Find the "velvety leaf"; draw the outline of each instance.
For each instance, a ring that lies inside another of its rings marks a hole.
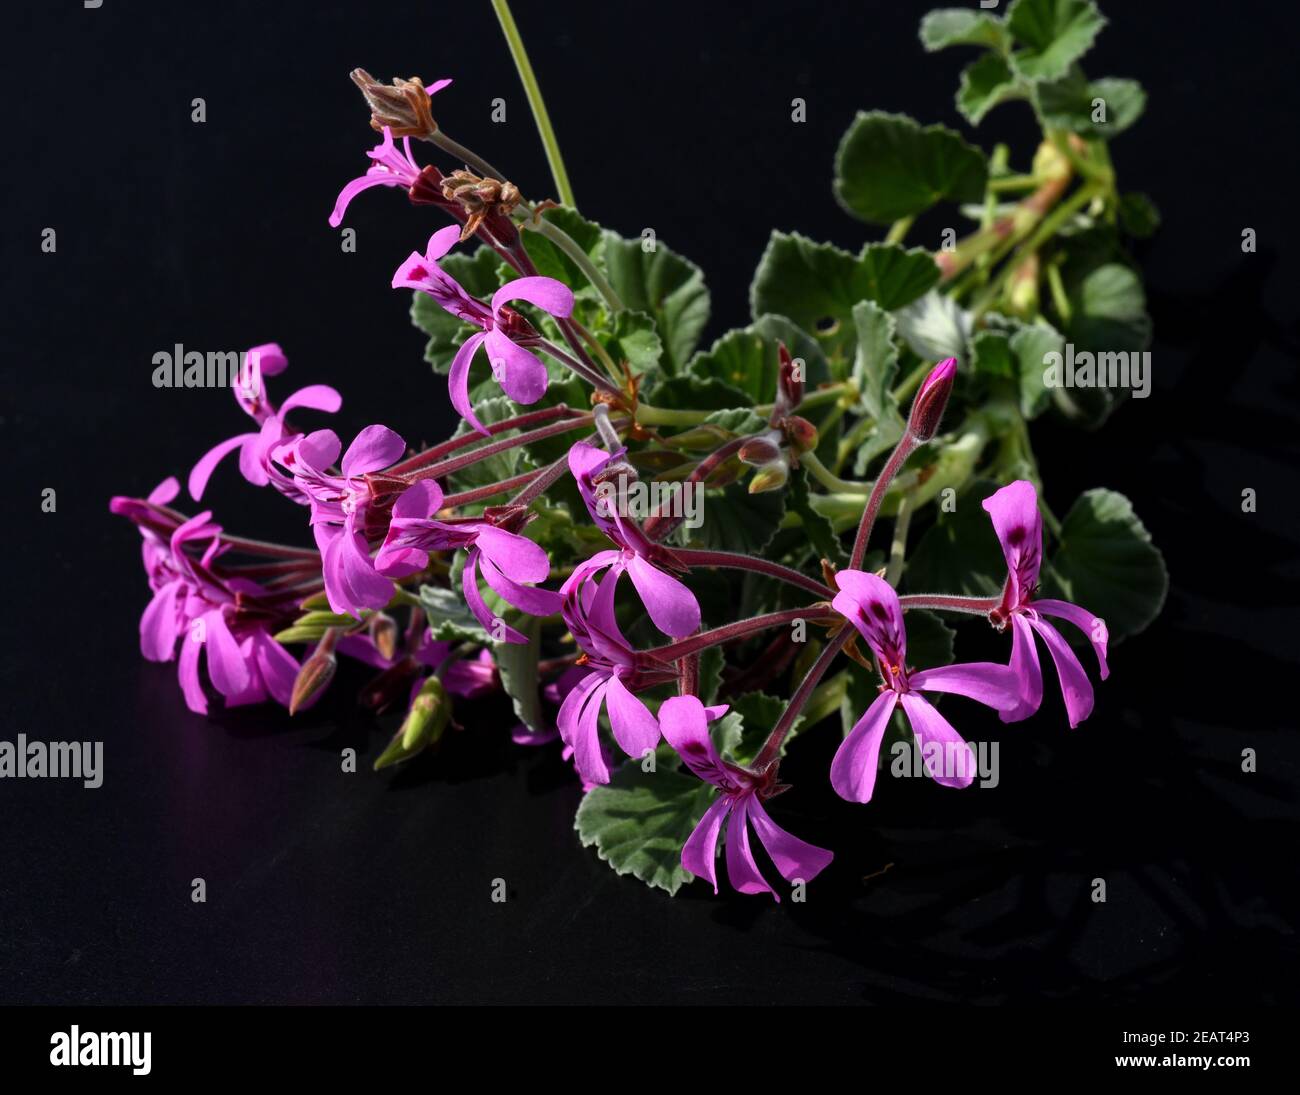
[[[754,401],[747,393],[714,377],[702,377],[685,373],[662,381],[656,386],[654,394],[654,406],[669,409],[710,410],[721,410],[750,407]]]
[[[961,74],[956,103],[959,112],[973,125],[978,124],[989,111],[1001,103],[1026,97],[1024,91],[1004,58],[996,53],[986,53],[966,67]]]
[[[1093,0],[1012,0],[1007,12],[1006,25],[1019,47],[1011,56],[1013,68],[1024,78],[1035,81],[1054,80],[1065,74],[1069,67],[1087,51],[1106,22]]]
[[[813,338],[782,317],[769,315],[762,317],[746,328],[727,332],[708,350],[696,354],[687,366],[687,374],[704,379],[715,379],[745,393],[752,404],[768,404],[775,399],[779,374],[779,343],[784,342],[793,357],[803,358],[806,384],[809,390],[829,379],[829,370],[824,356]]]
[[[923,212],[941,201],[977,201],[984,195],[988,167],[983,153],[946,127],[934,125],[924,128],[908,116],[878,112],[859,113],[839,144],[835,162],[835,193],[842,206],[853,215],[869,223],[885,224]]]
[[[936,361],[954,356],[964,363],[968,358],[967,347],[972,325],[972,316],[951,297],[933,290],[899,311],[896,316],[899,334],[915,354],[923,360]]]
[[[583,846],[595,846],[598,855],[620,875],[630,874],[649,885],[672,894],[694,877],[681,866],[681,849],[712,800],[713,787],[693,776],[657,764],[654,772],[644,772],[640,761],[630,759],[614,773],[608,785],[594,787],[581,800],[574,823]]]
[[[970,45],[1003,48],[1009,43],[1009,37],[1001,20],[994,15],[965,8],[935,9],[924,16],[920,28],[920,37],[925,49],[932,52],[956,45]]]
[[[423,584],[420,588],[420,600],[426,614],[433,639],[439,641],[474,641],[487,644],[492,640],[469,611],[459,590]]]
[[[1168,575],[1162,556],[1125,495],[1100,487],[1083,493],[1063,519],[1059,548],[1052,554],[1046,586],[1050,594],[1081,606],[1103,620],[1112,642],[1140,632],[1158,616],[1168,591]],[[1065,626],[1060,629],[1073,643],[1085,641],[1075,628]]]
[[[866,299],[890,312],[909,304],[935,285],[941,275],[930,254],[922,249],[905,250],[894,245],[868,244],[857,257],[828,244],[819,244],[797,234],[774,232],[760,261],[750,292],[751,310],[756,317],[768,312],[789,317],[797,326],[814,335],[833,368],[851,359],[857,336],[852,321],[853,306]]]
[[[1161,218],[1158,210],[1152,201],[1145,193],[1131,192],[1121,196],[1118,206],[1119,218],[1125,232],[1136,238],[1143,239],[1153,236],[1161,224]]]
[[[785,492],[776,490],[750,495],[744,483],[734,483],[723,489],[706,491],[702,502],[703,524],[699,528],[684,531],[693,547],[758,555],[777,532],[786,509]]]
[[[578,264],[561,248],[539,232],[525,230],[520,233],[525,248],[541,276],[552,277],[566,284],[578,295],[594,296],[598,294]],[[585,219],[569,206],[546,209],[542,216],[569,235],[585,254],[589,256],[598,269],[604,272],[604,251],[606,234],[600,225]]]
[[[610,281],[626,308],[653,315],[664,346],[663,370],[670,375],[679,371],[689,358],[709,318],[710,298],[700,268],[656,241],[653,251],[645,251],[642,240],[624,240],[611,233],[606,233],[605,256]]]
[[[1150,345],[1151,321],[1146,309],[1145,292],[1140,278],[1129,266],[1112,262],[1091,271],[1080,281],[1072,294],[1072,315],[1070,333],[1074,341],[1083,348],[1095,351],[1131,352],[1144,350]]]
[[[811,546],[817,558],[830,560],[837,567],[845,565],[847,561],[843,546],[830,521],[813,509],[809,500],[809,489],[806,471],[792,469],[786,493],[788,508],[799,515],[801,522],[801,531]]]
[[[541,621],[538,617],[522,614],[511,626],[529,639],[526,644],[501,642],[495,645],[493,656],[504,692],[510,697],[515,714],[525,726],[540,735],[550,730],[550,723],[542,708],[538,664],[540,645]]]
[[[1045,358],[1047,354],[1064,352],[1064,337],[1043,320],[1034,324],[1023,327],[1010,336],[1009,345],[1018,369],[1019,402],[1022,415],[1027,419],[1032,419],[1045,410],[1052,398],[1052,391],[1046,387],[1045,372],[1048,367]]]
[[[1089,82],[1076,66],[1060,79],[1038,85],[1035,91],[1039,111],[1048,126],[1070,130],[1076,133],[1110,139],[1125,131],[1137,121],[1145,109],[1146,93],[1138,82],[1126,79],[1108,78]]]

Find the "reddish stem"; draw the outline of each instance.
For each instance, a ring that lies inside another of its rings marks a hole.
[[[689,566],[712,567],[747,570],[785,581],[807,591],[820,598],[834,596],[834,592],[822,583],[788,567],[766,560],[736,553],[707,550],[685,549],[673,549],[674,556]]]

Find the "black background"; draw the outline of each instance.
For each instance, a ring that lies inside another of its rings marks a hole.
[[[366,193],[349,212],[359,251],[346,255],[325,220],[339,186],[361,170],[373,137],[347,70],[457,79],[434,103],[441,123],[539,197],[551,187],[524,98],[489,5],[480,2],[105,4],[48,3],[9,13],[4,236],[5,637],[0,729],[7,736],[105,741],[105,785],[91,792],[68,780],[0,783],[0,1002],[839,1002],[1076,1000],[1228,1005],[1295,1000],[1294,880],[1299,749],[1294,718],[1297,416],[1294,26],[1277,3],[1106,2],[1111,22],[1087,63],[1092,75],[1137,76],[1151,91],[1146,118],[1113,148],[1122,186],[1151,193],[1165,214],[1161,234],[1141,249],[1156,327],[1153,395],[1125,407],[1099,435],[1034,427],[1054,509],[1093,485],[1125,491],[1165,552],[1175,586],[1163,616],[1146,634],[1117,647],[1092,720],[1068,732],[1052,684],[1041,716],[1006,731],[971,714],[968,737],[1002,736],[1002,785],[957,795],[925,781],[885,780],[869,808],[839,802],[824,781],[836,734],[809,735],[793,753],[777,818],[837,856],[802,906],[687,887],[674,899],[612,874],[571,832],[579,790],[554,751],[512,748],[505,713],[487,708],[439,754],[392,776],[368,772],[387,735],[336,687],[332,701],[293,721],[270,707],[204,720],[185,711],[171,666],[140,660],[136,621],[148,598],[134,529],[106,512],[110,494],[142,494],[245,424],[226,391],[155,391],[151,355],[174,345],[228,350],[276,339],[290,356],[289,386],[328,381],[344,393],[339,433],[384,420],[412,443],[439,438],[451,423],[442,381],[430,377],[391,270],[441,222],[391,190]],[[927,58],[915,37],[925,3],[877,2],[838,5],[516,4],[583,213],[632,236],[645,227],[704,267],[714,300],[710,337],[746,321],[748,281],[771,228],[795,229],[855,250],[868,235],[836,206],[829,188],[835,143],[857,109],[885,108],[965,129],[951,105],[964,50]],[[231,531],[306,538],[299,512],[224,467],[206,499]],[[977,133],[983,145],[1005,138],[1026,167],[1034,134],[1026,109],[1003,107]],[[357,775],[339,771],[345,745],[363,754]],[[40,513],[40,488],[57,488],[57,514]],[[793,97],[807,100],[807,124],[790,124]],[[57,254],[39,252],[45,226],[57,228]],[[507,125],[489,122],[494,97],[507,100]],[[1107,904],[1088,900],[1094,877],[1107,879]],[[1243,228],[1257,229],[1259,253],[1241,253]],[[191,903],[190,880],[206,879],[208,903]],[[1244,747],[1258,750],[1258,773],[1240,772]],[[1241,513],[1243,488],[1258,491],[1258,513]],[[489,901],[495,877],[508,881],[508,903]],[[190,122],[193,97],[206,98],[207,123]]]

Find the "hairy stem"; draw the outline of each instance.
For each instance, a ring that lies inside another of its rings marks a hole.
[[[779,756],[782,743],[827,670],[854,632],[852,628],[846,625],[828,643],[803,679],[751,767],[757,772],[762,772],[775,763]]]
[[[836,614],[823,603],[800,608],[782,610],[735,622],[645,652],[646,655],[662,661],[674,661],[687,655],[696,654],[707,648],[800,620],[811,621],[837,618]]]
[[[746,570],[785,581],[809,592],[818,597],[834,596],[834,592],[820,582],[788,567],[763,559],[723,551],[688,549],[674,549],[674,556],[689,566],[696,567],[711,567]]]
[[[910,432],[904,434],[875,482],[860,521],[850,561],[850,569],[860,569],[875,520],[889,485],[917,443]]]

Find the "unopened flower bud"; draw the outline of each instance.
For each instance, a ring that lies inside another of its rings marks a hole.
[[[780,367],[779,374],[779,389],[788,410],[796,409],[802,401],[805,387],[804,368],[802,360],[793,359],[784,343],[778,343],[778,350]]]
[[[439,741],[450,719],[451,709],[444,687],[436,676],[430,676],[419,689],[400,728],[384,751],[374,762],[374,769],[378,770],[409,759]]]
[[[937,431],[954,383],[957,369],[957,358],[948,358],[936,365],[923,382],[914,399],[908,422],[908,431],[917,442],[929,441]]]
[[[737,455],[742,462],[750,465],[761,466],[780,459],[781,453],[779,445],[768,436],[754,436],[747,441],[739,449]]]
[[[436,132],[437,126],[431,115],[430,94],[418,76],[407,79],[396,78],[390,85],[383,84],[365,70],[357,67],[349,76],[361,91],[371,111],[371,126],[377,131],[389,128],[394,139],[411,136],[426,137]]]
[[[801,416],[793,415],[783,420],[782,427],[786,439],[792,448],[797,452],[806,452],[814,450],[819,442],[819,436],[817,428],[809,421]]]
[[[318,648],[302,665],[295,680],[291,694],[289,709],[290,716],[311,704],[325,691],[332,680],[337,666],[337,659],[333,652],[331,644],[322,643]]]
[[[789,471],[787,462],[782,458],[771,462],[758,469],[750,480],[748,488],[748,492],[752,494],[761,493],[780,489],[787,483]]]
[[[369,622],[369,634],[372,642],[380,654],[387,660],[391,660],[395,657],[398,637],[398,628],[395,620],[383,612],[375,612]]]

